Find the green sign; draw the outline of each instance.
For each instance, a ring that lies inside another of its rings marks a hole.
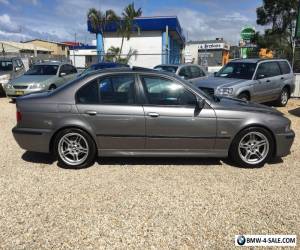
[[[245,27],[244,27],[241,32],[241,38],[244,40],[249,40],[253,39],[253,38],[255,34],[255,29],[249,26]]]

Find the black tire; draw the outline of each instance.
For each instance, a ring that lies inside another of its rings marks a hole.
[[[242,94],[238,95],[238,99],[240,99],[246,101],[250,101],[250,98],[248,94],[246,93],[240,93]]]
[[[51,86],[50,84],[49,90],[51,90],[51,91],[56,89],[57,88],[56,85],[52,84]]]
[[[251,127],[243,130],[237,134],[237,135],[234,139],[230,147],[229,154],[230,159],[232,160],[239,166],[247,168],[255,168],[262,167],[266,163],[272,159],[275,148],[275,146],[273,138],[270,132],[267,130],[263,128],[259,127]],[[264,135],[268,141],[269,145],[268,149],[268,153],[266,149],[266,155],[264,159],[261,162],[257,163],[252,163],[250,164],[242,159],[239,152],[239,145],[241,141],[246,135],[250,133],[251,132],[255,132]]]
[[[74,128],[68,128],[70,129],[65,129],[59,132],[56,136],[54,140],[53,147],[53,151],[55,156],[58,160],[58,165],[64,168],[67,168],[80,169],[89,167],[94,164],[96,156],[96,152],[97,150],[96,145],[94,141],[90,135],[84,131],[80,129]],[[87,145],[87,155],[85,160],[84,161],[77,164],[71,164],[64,159],[60,153],[60,143],[63,137],[71,134],[75,134],[80,135],[84,138]]]
[[[287,87],[284,87],[281,92],[278,98],[275,102],[275,105],[279,107],[285,107],[287,104],[290,97],[290,93]]]

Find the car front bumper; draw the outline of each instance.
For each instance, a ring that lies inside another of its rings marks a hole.
[[[41,91],[45,91],[46,90],[42,88],[34,89],[13,89],[15,88],[9,89],[7,88],[5,89],[7,97],[14,98],[27,94],[28,94]]]
[[[18,128],[17,126],[12,129],[12,131],[13,135],[16,141],[21,148],[28,151],[38,152],[45,153],[49,153],[50,151],[50,143],[52,136],[53,135],[51,130],[45,129],[38,129]]]
[[[294,140],[295,136],[294,130],[293,132],[292,130],[288,132],[281,134],[277,134],[275,135],[276,143],[276,157],[283,157],[288,155],[289,153],[290,155],[290,150]]]

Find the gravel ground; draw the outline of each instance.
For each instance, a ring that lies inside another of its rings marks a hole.
[[[26,152],[19,148],[12,136],[11,129],[15,124],[15,105],[1,97],[0,107],[0,249],[7,249],[129,249],[200,249],[234,249],[234,235],[239,234],[299,234],[300,228],[300,118],[300,100],[292,100],[287,108],[281,108],[292,121],[292,125],[297,135],[290,156],[259,169],[244,169],[231,166],[222,161],[203,159],[101,159],[91,168],[80,170],[69,170],[60,168],[48,155]]]

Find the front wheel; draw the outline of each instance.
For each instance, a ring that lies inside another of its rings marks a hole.
[[[274,144],[273,139],[269,131],[263,128],[257,127],[248,128],[240,132],[233,141],[229,152],[230,156],[234,162],[243,167],[248,167],[252,168],[261,167],[270,160],[273,154],[274,148]]]
[[[96,147],[94,142],[91,136],[84,131],[80,129],[66,129],[59,132],[55,138],[54,147],[54,151],[59,163],[62,167],[79,169],[84,168],[91,166],[94,162],[96,154]]]

